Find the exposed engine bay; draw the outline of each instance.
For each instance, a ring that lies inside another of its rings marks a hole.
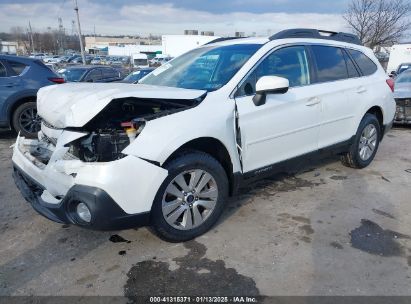
[[[196,106],[203,98],[195,100],[173,100],[151,99],[127,98],[123,98],[114,100],[109,104],[97,115],[83,127],[79,128],[65,128],[69,130],[81,132],[87,131],[89,134],[70,143],[68,156],[77,159],[87,162],[105,162],[119,159],[125,156],[121,152],[134,141],[137,136],[142,132],[147,121],[178,112]]]

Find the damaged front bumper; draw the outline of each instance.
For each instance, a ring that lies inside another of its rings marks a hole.
[[[411,124],[411,98],[407,98],[405,99],[401,98],[397,98],[396,101],[396,112],[394,122],[396,124]]]
[[[74,224],[84,227],[99,230],[113,230],[130,228],[149,224],[150,212],[153,201],[158,189],[167,175],[167,171],[135,156],[128,156],[116,161],[101,163],[87,163],[73,159],[64,159],[68,149],[58,144],[50,152],[50,160],[46,161],[37,155],[36,151],[43,148],[44,144],[37,140],[29,140],[18,136],[13,153],[13,177],[17,186],[26,200],[32,205],[35,210],[50,220],[61,223]],[[91,214],[91,222],[84,222],[76,213],[76,206],[80,203],[86,204]]]

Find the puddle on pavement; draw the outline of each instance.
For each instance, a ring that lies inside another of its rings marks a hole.
[[[293,175],[277,174],[272,177],[261,180],[253,183],[241,189],[241,194],[247,194],[263,196],[271,198],[276,194],[280,192],[289,192],[298,190],[301,188],[312,188],[326,183],[322,179],[313,181],[304,179]]]
[[[294,234],[297,238],[297,239],[306,243],[311,243],[311,239],[310,236],[315,232],[311,225],[311,219],[301,216],[292,215],[287,213],[280,213],[277,220],[280,224],[280,228],[285,229],[291,231],[288,233]],[[294,229],[296,226],[298,229],[299,233]]]
[[[363,219],[361,222],[361,226],[355,229],[350,232],[351,240],[351,245],[355,248],[371,254],[387,257],[394,256],[403,256],[405,252],[404,248],[396,239],[410,239],[410,236],[399,233],[389,230],[385,230],[377,224],[369,220]]]
[[[336,249],[342,249],[344,248],[340,243],[333,241],[335,242],[331,242],[330,245]]]
[[[120,236],[116,234],[115,235],[111,235],[109,239],[111,242],[116,243],[131,243],[131,241],[127,240]]]
[[[133,302],[133,296],[141,295],[145,296],[154,294],[160,296],[184,294],[191,295],[205,295],[209,296],[226,295],[246,295],[255,296],[260,294],[253,279],[242,275],[232,268],[227,268],[224,261],[220,260],[214,261],[204,257],[206,250],[205,246],[195,241],[191,241],[183,244],[189,251],[187,255],[173,259],[179,268],[170,271],[168,262],[149,260],[140,262],[134,265],[127,274],[128,279],[124,287],[125,295]]]

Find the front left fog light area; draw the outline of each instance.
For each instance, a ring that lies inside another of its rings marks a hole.
[[[80,202],[76,207],[76,211],[78,218],[84,221],[85,222],[90,223],[91,221],[91,213],[89,209],[85,203]]]

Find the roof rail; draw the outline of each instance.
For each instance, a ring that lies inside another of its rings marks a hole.
[[[319,39],[332,40],[349,43],[360,45],[363,45],[357,35],[347,33],[327,31],[314,29],[307,29],[301,28],[299,29],[292,29],[284,30],[273,35],[268,39],[273,40],[291,38],[310,38]]]
[[[220,37],[222,38],[217,38],[203,45],[206,45],[219,42],[230,40],[245,38],[248,38],[246,37]]]

